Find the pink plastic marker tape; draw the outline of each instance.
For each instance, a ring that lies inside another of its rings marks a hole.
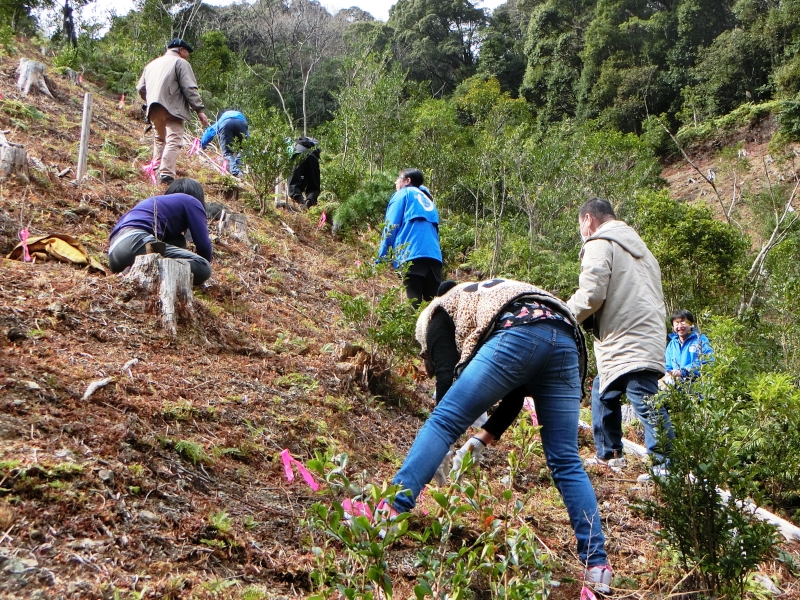
[[[531,398],[526,397],[524,401],[524,407],[530,414],[533,426],[537,426],[539,425],[537,416],[535,410],[535,406]]]
[[[597,600],[597,598],[593,592],[593,591],[588,588],[585,586],[583,586],[581,592],[581,600]]]
[[[422,504],[422,499],[424,495],[427,488],[427,486],[426,486],[424,487],[423,487],[417,499],[417,503],[421,508],[421,510],[424,515],[428,515],[429,513],[424,507]]]
[[[191,156],[197,153],[200,149],[201,143],[199,138],[194,138],[194,139],[190,148],[188,152],[189,156]]]
[[[118,110],[121,110],[125,108],[125,94],[122,94],[121,97],[120,101],[118,105]]]
[[[31,262],[31,257],[28,248],[27,244],[27,240],[30,235],[28,230],[29,229],[25,228],[19,231],[19,237],[21,241],[23,249],[24,258],[24,262]]]
[[[326,222],[327,218],[326,213],[323,211],[320,217],[320,219],[318,225],[318,229],[321,230],[324,226]]]
[[[142,171],[147,178],[148,176],[154,186],[157,182],[156,175],[156,170],[158,167],[160,162],[158,159],[154,159],[149,163],[142,167]]]
[[[372,522],[373,517],[372,512],[369,506],[364,502],[356,500],[345,499],[342,503],[342,509],[352,517],[365,516]]]
[[[286,477],[288,481],[292,481],[294,478],[294,474],[292,468],[293,464],[296,468],[305,481],[313,491],[317,491],[319,488],[319,484],[314,480],[313,476],[305,467],[302,463],[291,456],[288,449],[284,449],[281,453],[282,460]]]

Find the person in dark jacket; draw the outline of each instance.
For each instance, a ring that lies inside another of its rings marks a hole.
[[[396,192],[390,200],[386,211],[384,231],[378,252],[378,260],[388,258],[390,249],[394,249],[393,265],[396,269],[408,262],[408,267],[403,279],[408,299],[417,307],[422,300],[430,300],[434,297],[441,282],[442,274],[442,255],[439,242],[439,216],[430,191],[425,187],[423,174],[417,169],[403,169],[395,182]]]
[[[301,137],[294,144],[294,158],[299,160],[288,182],[288,195],[296,202],[307,208],[316,205],[321,187],[320,169],[319,165],[320,151],[317,140],[313,138]]]
[[[207,227],[204,194],[201,184],[194,179],[182,178],[171,182],[164,195],[152,197],[142,201],[120,218],[110,235],[109,262],[112,272],[118,273],[133,265],[136,256],[147,253],[147,244],[160,241],[166,243],[165,257],[187,262],[192,272],[194,285],[200,285],[211,277],[212,247]],[[191,235],[197,254],[187,250],[186,232]]]
[[[230,174],[234,176],[241,176],[241,153],[233,151],[233,146],[249,136],[248,124],[242,111],[229,110],[222,113],[218,120],[206,129],[201,139],[201,148],[206,149],[214,137],[218,135],[224,158],[228,161]]]

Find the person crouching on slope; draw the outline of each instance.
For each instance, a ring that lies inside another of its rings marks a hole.
[[[496,279],[477,283],[462,283],[434,301],[419,317],[417,330],[418,341],[426,339],[427,322],[441,309],[453,318],[461,358],[455,368],[458,377],[420,430],[393,483],[411,492],[396,495],[392,509],[399,512],[411,511],[422,489],[432,478],[451,445],[474,421],[500,398],[523,386],[534,399],[546,461],[567,509],[577,541],[578,556],[586,568],[583,578],[601,592],[607,592],[613,575],[604,548],[605,540],[595,494],[578,452],[578,427],[582,385],[585,378],[587,357],[585,341],[574,316],[563,302],[551,294],[529,284],[511,280]]]
[[[454,321],[443,306],[431,314],[428,306],[417,321],[417,338],[423,350],[421,354],[428,377],[436,377],[435,403],[446,396],[455,379],[455,368],[459,361],[459,357]],[[483,415],[471,426],[481,430],[470,438],[455,452],[448,452],[434,476],[437,485],[444,485],[449,474],[453,471],[455,476],[459,476],[464,458],[467,453],[471,453],[473,463],[478,463],[483,452],[489,444],[499,439],[515,420],[523,408],[526,391],[523,386],[508,393],[500,402],[490,417]],[[438,287],[437,297],[443,296],[458,284],[454,281],[445,281]]]
[[[133,265],[136,256],[147,253],[146,244],[162,241],[167,245],[163,256],[188,263],[193,277],[193,285],[198,286],[211,277],[212,248],[207,226],[203,187],[194,179],[182,178],[171,182],[164,195],[152,197],[142,201],[121,217],[110,234],[109,263],[112,272],[119,273]],[[186,249],[187,241],[185,235],[188,230],[196,249],[196,254]]]
[[[441,282],[442,274],[442,255],[439,242],[439,216],[430,191],[423,185],[424,179],[422,172],[416,169],[403,169],[395,182],[396,192],[391,198],[386,213],[383,234],[378,253],[378,260],[386,259],[390,249],[394,249],[393,265],[396,270],[405,263],[409,264],[403,280],[408,298],[416,308],[421,301],[433,299]]]

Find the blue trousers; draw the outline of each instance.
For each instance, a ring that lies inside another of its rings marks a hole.
[[[656,463],[665,463],[665,452],[670,448],[658,448],[657,430],[659,426],[664,427],[668,440],[674,439],[674,430],[667,410],[662,406],[657,412],[652,405],[651,398],[658,392],[659,372],[646,370],[628,373],[614,380],[601,396],[599,392],[600,386],[600,377],[595,377],[592,389],[592,409],[593,431],[597,456],[603,460],[607,460],[623,454],[622,437],[622,418],[620,398],[625,393],[637,416],[644,426],[646,447]]]
[[[449,448],[474,420],[508,393],[524,385],[534,399],[545,456],[554,481],[563,498],[577,541],[578,553],[582,561],[590,566],[607,564],[603,534],[594,491],[580,459],[577,442],[581,387],[578,365],[578,352],[573,326],[558,321],[544,320],[532,324],[513,327],[492,333],[435,409],[418,434],[400,470],[392,482],[411,490],[411,497],[401,494],[395,500],[394,509],[406,512],[413,507],[421,490],[431,479]]]

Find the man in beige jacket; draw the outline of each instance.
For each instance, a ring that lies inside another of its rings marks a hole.
[[[586,462],[616,467],[624,465],[622,440],[621,395],[625,393],[637,416],[644,425],[646,447],[656,465],[665,463],[664,448],[659,447],[657,429],[663,426],[669,439],[675,437],[666,408],[654,410],[649,399],[658,391],[658,380],[664,373],[664,354],[666,334],[665,312],[660,269],[657,261],[635,230],[622,221],[618,221],[611,205],[607,200],[592,197],[579,210],[580,233],[584,242],[581,252],[581,270],[579,288],[566,303],[581,324],[592,318],[598,374],[592,389],[593,428],[597,457]],[[653,469],[654,474],[665,475],[664,466],[658,466]]]
[[[137,91],[146,104],[146,114],[156,131],[153,156],[154,160],[159,160],[159,182],[166,184],[172,183],[176,176],[175,167],[177,158],[184,141],[184,122],[190,120],[190,109],[195,111],[204,127],[208,127],[208,120],[204,112],[204,107],[193,70],[187,59],[193,50],[191,46],[183,40],[177,38],[170,41],[165,54],[146,65],[137,85]]]

